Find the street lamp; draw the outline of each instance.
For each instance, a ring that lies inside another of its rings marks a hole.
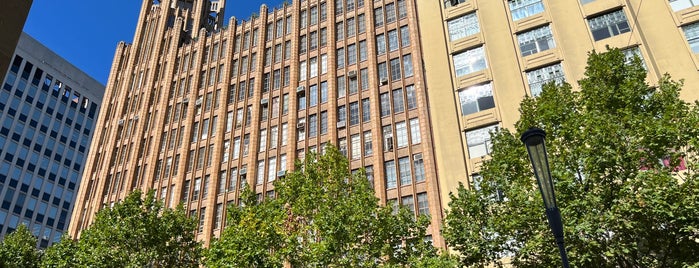
[[[521,135],[521,140],[525,145],[527,149],[544,203],[548,220],[560,252],[564,268],[569,267],[564,241],[563,228],[560,212],[556,204],[553,183],[550,172],[545,143],[545,138],[546,134],[542,129],[536,128],[530,128]]]

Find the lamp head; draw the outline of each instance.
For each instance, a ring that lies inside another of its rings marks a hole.
[[[546,209],[552,209],[557,207],[554,193],[553,184],[550,172],[545,144],[545,133],[542,129],[536,128],[530,128],[522,134],[521,139],[527,149],[539,187],[544,203]]]

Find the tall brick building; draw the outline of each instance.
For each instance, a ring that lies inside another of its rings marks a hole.
[[[298,0],[277,8],[261,7],[260,12],[245,20],[230,19],[228,28],[222,25],[224,0],[144,0],[133,44],[118,45],[92,150],[69,231],[74,237],[91,223],[97,210],[119,200],[135,189],[153,189],[169,207],[184,202],[191,214],[199,218],[199,238],[208,241],[219,234],[225,223],[225,205],[237,202],[241,184],[248,183],[262,199],[275,193],[271,182],[293,169],[293,162],[331,142],[349,157],[352,169],[366,168],[382,205],[401,204],[418,213],[431,215],[430,237],[436,246],[446,246],[438,232],[449,197],[460,181],[470,186],[490,150],[489,130],[512,126],[518,117],[517,105],[525,95],[537,95],[543,82],[582,79],[587,52],[609,46],[623,48],[629,56],[641,55],[649,71],[649,83],[655,83],[665,71],[691,85],[699,84],[699,22],[697,1],[588,0],[570,1],[538,0]],[[689,86],[681,97],[693,101],[699,94]]]
[[[439,233],[442,210],[434,161],[425,83],[414,1],[400,0],[383,4],[368,2],[298,1],[272,10],[262,5],[259,15],[245,21],[230,19],[228,29],[221,26],[224,1],[143,1],[133,45],[121,43],[117,49],[92,149],[69,233],[74,236],[90,224],[98,210],[119,200],[135,189],[156,189],[159,196],[170,208],[183,201],[188,210],[199,219],[199,238],[207,241],[220,234],[225,220],[225,206],[237,201],[241,184],[248,183],[261,197],[274,195],[273,181],[292,169],[294,161],[331,143],[347,154],[353,169],[366,168],[381,202],[406,205],[416,213],[430,214],[432,221],[430,233],[436,245],[444,245]]]

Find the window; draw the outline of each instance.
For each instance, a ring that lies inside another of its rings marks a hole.
[[[365,156],[369,156],[373,154],[372,135],[371,131],[366,131],[363,133],[364,139],[364,154]]]
[[[392,91],[394,113],[400,113],[404,111],[404,106],[403,93],[402,89],[396,89]]]
[[[544,12],[544,8],[542,0],[508,0],[510,9],[512,16],[513,21],[515,21],[534,15]]]
[[[673,11],[677,11],[689,8],[695,6],[699,5],[699,0],[669,0],[670,4],[671,8],[672,6]]]
[[[593,36],[594,40],[597,41],[625,33],[630,31],[630,28],[623,10],[618,10],[613,12],[605,14],[589,19],[588,23]]]
[[[531,30],[517,35],[517,37],[522,57],[523,56],[531,55],[533,54],[550,49],[555,47],[555,44],[550,27],[549,25]]]
[[[312,114],[314,115],[309,115],[308,120],[308,136],[311,137],[316,137],[318,128],[317,130],[318,119],[316,114]]]
[[[464,3],[469,0],[444,0],[445,7],[451,7],[456,6],[462,3]]]
[[[268,168],[267,181],[270,182],[274,181],[275,180],[277,175],[276,168],[276,157],[270,157],[269,159]]]
[[[455,41],[468,36],[478,33],[480,29],[478,18],[475,12],[468,14],[449,21],[447,23],[450,39],[450,41]]]
[[[489,83],[480,85],[473,86],[463,89],[458,92],[461,106],[461,113],[463,116],[490,109],[495,107],[492,91],[492,84],[490,81]]]
[[[420,215],[424,215],[428,216],[430,215],[429,210],[429,205],[428,200],[427,193],[419,193],[418,195],[417,193],[418,210],[418,214]]]
[[[403,69],[404,74],[403,76],[407,78],[408,77],[412,77],[414,74],[413,69],[412,58],[411,54],[407,54],[402,56],[403,64]]]
[[[410,85],[405,87],[406,92],[407,96],[407,105],[408,109],[413,109],[417,108],[417,100],[416,93],[414,85]]]
[[[404,186],[412,184],[412,178],[410,161],[409,157],[403,157],[398,159],[398,166],[401,186]]]
[[[357,60],[357,56],[356,45],[354,44],[352,44],[347,46],[347,65],[352,65],[356,64]]]
[[[413,145],[421,143],[420,123],[418,118],[413,118],[409,120],[410,128],[411,140]]]
[[[356,134],[351,136],[350,141],[351,139],[351,158],[352,160],[356,160],[360,159],[361,155],[361,142],[360,138],[361,138],[359,134]]]
[[[383,9],[380,7],[375,9],[374,8],[375,26],[376,27],[378,27],[383,26],[384,22]]]
[[[266,129],[262,129],[260,132],[259,145],[259,152],[263,152],[266,150],[267,136],[267,131]]]
[[[462,76],[482,70],[487,68],[487,62],[485,58],[484,48],[482,46],[475,48],[453,55],[454,67],[457,77]]]
[[[349,104],[350,110],[349,108],[350,116],[350,126],[353,126],[359,124],[359,103],[357,102],[353,102]]]
[[[391,160],[384,163],[385,170],[386,184],[386,188],[388,189],[392,189],[396,188],[397,184],[397,182],[395,162]]]
[[[389,51],[396,51],[399,47],[398,33],[397,30],[392,30],[388,32],[388,39]]]
[[[492,150],[491,133],[497,131],[498,127],[497,125],[493,125],[484,127],[468,131],[466,131],[466,137],[469,155],[471,159],[484,156],[489,154]]]
[[[405,147],[408,145],[408,139],[406,121],[396,122],[396,136],[397,144],[398,148]]]
[[[380,109],[381,117],[384,117],[390,115],[390,97],[388,93],[384,93],[380,94]]]
[[[422,158],[422,154],[418,153],[413,155],[413,166],[415,173],[415,181],[417,182],[421,182],[425,181],[425,175],[424,162]]]
[[[258,160],[257,163],[257,171],[256,169],[257,175],[256,180],[256,184],[259,185],[264,183],[264,178],[265,164],[265,160]]]
[[[345,53],[344,48],[338,48],[336,51],[336,67],[339,68],[343,68],[345,64]]]
[[[394,81],[401,79],[401,73],[400,62],[400,58],[395,58],[390,60],[390,64],[391,80]]]
[[[365,122],[369,122],[371,118],[370,116],[371,114],[370,101],[367,97],[366,99],[362,99],[362,122],[367,123]]]
[[[550,82],[563,83],[565,79],[561,64],[560,63],[553,65],[530,71],[526,73],[528,80],[530,89],[532,96],[537,96],[541,93],[543,84]]]
[[[380,34],[376,36],[376,41],[377,55],[382,55],[386,53],[386,43],[385,36],[384,34]]]
[[[335,24],[336,36],[336,40],[343,40],[344,38],[344,22],[339,22]]]
[[[637,57],[641,60],[641,62],[644,68],[646,68],[644,60],[640,50],[638,46],[637,46],[629,48],[625,49],[624,48],[621,52],[625,55],[625,64],[631,64],[636,56]]]
[[[412,195],[408,195],[410,196],[403,196],[401,199],[401,205],[407,209],[413,214],[414,214],[415,210],[414,203],[414,199]]]
[[[394,3],[390,3],[385,5],[386,21],[386,23],[391,23],[396,21],[396,16],[395,7]]]
[[[362,62],[367,60],[367,45],[366,40],[363,40],[359,42],[359,61]]]
[[[684,32],[686,38],[691,48],[694,53],[699,53],[699,22],[695,22],[695,23],[684,26],[682,28]]]

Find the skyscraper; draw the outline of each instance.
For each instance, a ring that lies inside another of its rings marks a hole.
[[[43,248],[59,240],[68,225],[81,176],[84,169],[90,142],[93,134],[104,87],[99,83],[45,47],[24,32],[20,38],[14,56],[0,92],[0,174],[0,237],[11,232],[20,224],[25,224],[39,240],[39,246]]]
[[[352,169],[365,168],[383,205],[401,205],[432,218],[428,234],[436,246],[446,246],[438,231],[451,193],[460,182],[471,185],[490,150],[489,131],[502,127],[511,128],[519,117],[518,104],[525,95],[536,96],[545,82],[575,81],[582,78],[588,51],[604,51],[607,45],[624,49],[628,56],[639,55],[649,70],[649,82],[656,83],[666,71],[690,85],[699,83],[697,49],[699,42],[699,6],[690,0],[657,1],[625,0],[604,1],[502,0],[456,0],[434,1],[392,0],[298,0],[276,8],[263,7],[246,20],[230,19],[227,28],[222,24],[224,1],[172,0],[154,1],[144,0],[133,44],[119,44],[113,65],[97,135],[70,228],[73,237],[90,224],[98,210],[117,201],[135,189],[156,190],[158,197],[171,207],[182,202],[199,221],[199,238],[206,241],[218,235],[225,224],[225,206],[236,203],[241,185],[248,184],[263,198],[274,195],[272,182],[293,168],[293,162],[331,142],[347,155]],[[695,100],[699,94],[689,86],[683,93],[684,99]]]
[[[207,241],[220,234],[225,218],[225,206],[237,202],[242,184],[249,184],[262,198],[274,195],[273,181],[281,177],[309,152],[322,151],[326,144],[335,144],[349,158],[352,169],[366,168],[377,195],[383,204],[406,206],[415,213],[431,215],[430,237],[436,245],[445,245],[439,233],[442,211],[434,161],[420,46],[414,2],[406,0],[384,3],[365,1],[298,1],[272,9],[262,5],[259,14],[247,20],[230,19],[227,29],[221,23],[223,1],[145,0],[143,4],[133,44],[119,44],[104,100],[107,108],[102,110],[89,162],[70,229],[73,237],[89,225],[99,209],[116,202],[135,189],[154,189],[168,207],[183,202],[189,212],[199,218],[199,238]]]

